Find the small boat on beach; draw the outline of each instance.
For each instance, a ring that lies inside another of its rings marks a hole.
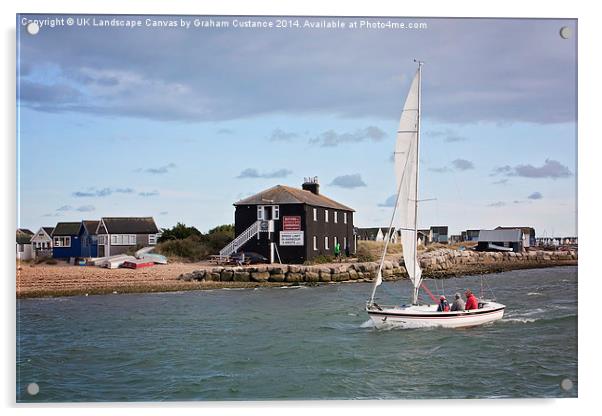
[[[134,259],[136,260],[132,260],[124,261],[121,266],[122,268],[137,269],[149,267],[151,267],[155,265],[154,261],[150,260],[142,259]]]
[[[401,116],[394,153],[395,170],[397,182],[397,194],[389,228],[389,236],[394,228],[399,227],[403,249],[404,264],[413,287],[411,303],[391,306],[376,304],[375,299],[376,289],[382,282],[382,272],[388,245],[391,239],[386,239],[376,279],[375,279],[371,296],[366,303],[365,309],[376,327],[391,326],[403,328],[440,327],[454,328],[481,325],[501,319],[506,306],[493,300],[479,299],[478,309],[439,312],[437,304],[420,304],[418,295],[422,287],[436,302],[436,299],[423,284],[422,273],[417,253],[418,235],[417,228],[418,202],[419,144],[420,135],[422,62],[418,62],[418,68],[409,90]],[[398,222],[394,223],[396,214],[398,214]]]

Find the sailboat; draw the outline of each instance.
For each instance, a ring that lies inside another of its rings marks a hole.
[[[376,289],[382,284],[382,272],[389,241],[385,242],[381,260],[370,298],[366,303],[366,311],[376,327],[391,326],[405,328],[434,327],[445,327],[454,328],[480,325],[498,320],[503,317],[505,306],[492,300],[480,299],[478,303],[479,308],[466,311],[438,312],[438,304],[419,304],[419,292],[422,285],[422,273],[417,253],[417,237],[419,157],[421,107],[421,82],[423,62],[415,60],[418,66],[401,114],[394,152],[394,158],[397,187],[397,194],[389,228],[389,236],[394,226],[398,226],[400,231],[405,267],[413,287],[411,303],[392,306],[380,305],[375,302]],[[397,214],[398,222],[394,223]]]

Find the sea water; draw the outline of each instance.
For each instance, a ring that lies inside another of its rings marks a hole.
[[[371,289],[371,283],[339,283],[314,287],[246,289],[28,299],[17,300],[17,401],[25,402],[237,400],[494,398],[507,397],[577,397],[577,266],[505,272],[482,277],[478,276],[426,282],[431,291],[453,297],[453,293],[469,288],[490,298],[492,292],[507,308],[503,320],[485,326],[463,329],[375,330],[363,308]],[[408,281],[384,282],[378,292],[382,303],[407,301],[410,296]]]

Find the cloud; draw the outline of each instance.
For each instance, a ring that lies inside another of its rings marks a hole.
[[[168,213],[168,211],[162,211],[158,214],[161,215],[167,215]]]
[[[467,140],[467,137],[459,135],[451,129],[446,129],[444,130],[433,130],[425,132],[426,135],[433,137],[444,137],[444,141],[451,143],[465,141]]]
[[[92,205],[85,205],[77,208],[76,210],[82,212],[90,212],[95,210],[95,207]]]
[[[366,183],[362,179],[360,174],[351,174],[349,175],[344,175],[336,177],[332,181],[329,185],[345,188],[350,188],[365,187]]]
[[[72,206],[68,205],[64,205],[56,209],[56,211],[71,211],[73,209]]]
[[[539,192],[532,192],[528,197],[528,199],[534,200],[538,200],[543,198],[543,195]]]
[[[389,196],[384,202],[378,204],[379,207],[394,207],[396,202],[397,196],[396,194]]]
[[[505,206],[506,204],[505,202],[501,201],[496,201],[498,202],[491,203],[486,206],[491,207],[496,207],[496,208]]]
[[[472,162],[465,159],[455,159],[452,163],[453,167],[457,170],[462,171],[474,169],[474,165]]]
[[[508,181],[508,179],[502,179],[492,182],[492,184],[501,185],[505,185]]]
[[[546,159],[543,165],[539,167],[528,164],[523,164],[512,167],[508,165],[495,168],[490,176],[502,175],[509,176],[513,176],[529,178],[549,178],[554,179],[570,177],[573,174],[568,167],[555,160]]]
[[[155,190],[154,191],[146,192],[139,192],[138,195],[143,197],[147,197],[158,196],[159,194],[159,192]]]
[[[359,32],[353,31],[245,31],[230,29],[207,31],[200,40],[195,31],[174,30],[157,36],[156,28],[141,28],[134,33],[117,28],[103,28],[101,43],[98,30],[91,30],[73,35],[73,27],[58,27],[40,37],[21,37],[21,61],[23,66],[20,101],[29,107],[48,112],[75,112],[109,116],[146,118],[156,120],[213,121],[238,119],[267,114],[330,114],[347,118],[368,117],[398,119],[400,106],[416,66],[408,59],[400,59],[398,51],[416,51],[430,59],[423,78],[425,91],[433,91],[425,102],[425,115],[434,119],[456,123],[487,121],[522,121],[540,123],[575,121],[575,89],[566,87],[574,85],[576,51],[574,43],[562,39],[557,35],[560,24],[575,27],[574,20],[450,19],[424,19],[430,30],[406,31],[402,37],[390,31]],[[41,68],[54,68],[50,77],[38,77]],[[373,19],[383,21],[404,22],[403,18]],[[440,39],[454,39],[453,43],[441,43]],[[340,18],[348,23],[357,18]],[[220,17],[231,22],[234,17]],[[505,59],[498,59],[501,50]],[[322,18],[307,18],[316,22]]]
[[[289,142],[293,140],[295,138],[299,135],[293,132],[286,132],[281,129],[277,129],[273,130],[269,138],[270,141],[278,141]]]
[[[107,187],[100,189],[93,188],[89,188],[85,191],[77,191],[72,193],[73,196],[78,198],[89,197],[105,197],[115,193],[131,194],[135,192],[132,188],[112,188]]]
[[[222,128],[217,131],[217,134],[224,135],[230,135],[234,133],[234,130],[227,128]]]
[[[174,164],[173,162],[166,165],[154,168],[149,168],[145,169],[145,172],[153,174],[163,174],[167,173],[172,169],[176,167],[175,162]]]
[[[314,138],[309,140],[309,143],[325,147],[332,147],[337,146],[340,144],[345,144],[362,142],[367,140],[371,140],[375,142],[381,141],[386,135],[384,131],[375,126],[369,126],[363,129],[359,129],[352,133],[337,133],[333,130],[326,131]]]
[[[95,207],[92,205],[85,205],[75,208],[70,205],[64,205],[56,209],[57,212],[67,212],[72,211],[87,212],[94,211]],[[44,216],[52,216],[51,214],[47,214]],[[59,214],[54,215],[58,217]]]
[[[240,173],[236,178],[282,178],[290,175],[293,171],[286,169],[280,169],[270,172],[259,173],[257,169],[251,168],[247,168]]]
[[[474,169],[474,165],[471,161],[464,159],[459,158],[452,161],[451,163],[452,167],[444,166],[439,167],[429,168],[429,170],[437,173],[445,173],[453,171],[451,170],[459,171],[463,171],[470,170]]]

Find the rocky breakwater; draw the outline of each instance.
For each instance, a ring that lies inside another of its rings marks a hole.
[[[533,250],[520,253],[510,252],[480,252],[468,250],[463,251],[448,249],[439,249],[431,252],[424,252],[419,258],[423,273],[427,277],[439,277],[456,276],[469,274],[498,272],[517,269],[549,267],[563,265],[577,265],[577,251],[553,251]]]
[[[252,282],[261,283],[270,282],[295,283],[307,283],[353,281],[371,281],[376,275],[380,264],[376,262],[367,262],[365,263],[343,263],[335,265],[315,265],[311,266],[301,265],[262,265],[247,267],[214,267],[181,274],[177,279],[185,281],[238,282]],[[396,261],[385,261],[383,269],[383,280],[393,280],[401,278],[406,274],[405,268]]]
[[[177,279],[186,281],[248,283],[270,283],[305,284],[350,281],[369,281],[375,278],[379,267],[379,262],[365,262],[363,263],[342,263],[334,265],[262,265],[242,267],[213,267],[182,274]],[[440,278],[472,274],[489,273],[518,269],[546,267],[577,264],[577,251],[530,251],[522,253],[506,252],[478,252],[467,250],[438,249],[430,252],[420,253],[419,260],[425,277]],[[384,261],[383,280],[396,280],[407,276],[402,258],[398,261]]]

